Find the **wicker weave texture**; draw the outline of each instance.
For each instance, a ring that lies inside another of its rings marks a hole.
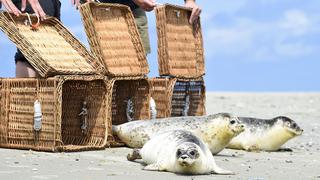
[[[88,74],[101,73],[105,72],[104,67],[93,57],[89,53],[83,45],[55,18],[49,18],[41,22],[40,26],[37,30],[33,30],[28,23],[28,15],[14,16],[6,12],[0,12],[0,28],[6,33],[10,40],[14,42],[30,63],[38,72],[43,77],[47,77],[59,74]],[[31,16],[32,23],[38,20],[35,16]]]
[[[110,122],[114,125],[118,125],[133,120],[145,120],[150,118],[150,103],[149,105],[150,97],[150,91],[149,84],[147,79],[143,79],[132,77],[121,77],[123,78],[118,77],[110,80],[112,87],[112,96],[110,109],[112,118]],[[111,134],[108,134],[108,143],[112,146],[120,146],[124,144],[119,141],[119,139]],[[130,103],[133,106],[129,106]],[[108,127],[112,128],[110,125]],[[132,111],[129,110],[132,108]]]
[[[3,120],[5,117],[4,111],[3,110],[5,105],[4,98],[5,100],[4,96],[4,92],[2,86],[2,78],[0,78],[0,133],[6,131],[6,126],[3,125],[4,120],[3,122]],[[3,140],[3,136],[0,135],[0,142],[4,141]]]
[[[151,91],[151,97],[155,100],[157,113],[157,118],[159,118],[170,117],[171,113],[171,99],[173,91],[174,83],[175,85],[176,79],[174,78],[151,78],[149,80]]]
[[[204,55],[201,28],[200,23],[200,19],[195,26],[189,24],[189,18],[192,10],[172,5],[166,4],[166,5],[157,7],[156,10],[157,30],[158,40],[158,51],[159,73],[161,75],[168,75],[181,78],[198,78],[204,75],[205,71],[204,66]]]
[[[25,79],[18,78],[2,80],[2,94],[5,98],[4,112],[1,117],[0,131],[0,146],[9,148],[28,149],[43,151],[74,151],[94,149],[102,149],[107,144],[106,139],[107,131],[105,119],[108,114],[106,106],[107,99],[106,82],[104,78],[99,76],[58,76],[53,78],[43,79],[35,79],[31,78]],[[34,131],[34,101],[40,100],[42,115],[42,129],[38,132]],[[84,101],[86,101],[88,112],[87,119],[88,125],[86,133],[82,133],[81,126],[81,118],[79,115]]]
[[[112,124],[117,125],[128,122],[127,111],[128,103],[129,99],[133,104],[133,112],[131,116],[132,120],[136,120],[149,119],[150,115],[149,104],[150,96],[149,85],[147,79],[143,79],[139,80],[116,80],[113,85],[112,106]]]
[[[157,118],[171,117],[182,116],[186,115],[189,116],[201,116],[206,114],[205,107],[205,87],[204,82],[202,78],[198,79],[190,80],[185,79],[169,78],[154,78],[149,80],[151,91],[151,97],[155,100],[156,104],[157,114]]]
[[[140,37],[139,33],[138,33],[134,18],[129,8],[123,5],[102,3],[86,3],[80,7],[82,19],[91,49],[98,58],[102,64],[104,64],[107,70],[108,75],[120,77],[127,76],[139,76],[147,74],[149,70],[145,54]]]

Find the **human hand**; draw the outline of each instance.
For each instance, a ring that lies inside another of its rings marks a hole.
[[[19,16],[21,13],[21,11],[13,4],[11,0],[0,0],[0,1],[5,7],[7,11],[16,15],[17,16]]]
[[[41,6],[38,0],[28,0],[29,4],[30,4],[35,14],[39,17],[40,17],[41,20],[44,20],[46,17],[46,15]],[[22,0],[21,3],[21,11],[24,11],[26,9],[27,1],[27,0]]]
[[[133,2],[139,6],[141,8],[146,11],[151,11],[155,8],[156,4],[156,1],[154,0],[133,0]]]
[[[81,4],[80,0],[71,0],[72,5],[76,7],[78,9]],[[82,1],[89,2],[94,2],[94,0],[84,0]]]
[[[185,2],[185,6],[193,9],[192,10],[192,11],[189,21],[190,24],[196,24],[194,23],[198,20],[201,13],[201,8],[196,4],[194,0],[186,0]]]

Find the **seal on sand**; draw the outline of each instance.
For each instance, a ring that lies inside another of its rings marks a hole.
[[[242,117],[239,118],[241,122],[245,124],[245,131],[233,139],[232,139],[230,143],[227,147],[234,149],[240,149],[250,151],[275,151],[279,150],[281,146],[289,140],[293,138],[302,134],[303,130],[298,126],[296,122],[287,117],[283,116],[279,116],[272,119],[262,119]]]
[[[121,141],[125,143],[127,146],[135,148],[141,148],[150,138],[158,133],[171,130],[185,130],[190,131],[204,141],[208,146],[212,154],[216,154],[225,148],[229,143],[232,138],[236,136],[244,130],[244,126],[239,122],[238,118],[226,113],[220,113],[212,115],[204,116],[192,116],[180,117],[166,118],[150,120],[142,121],[144,120],[130,122],[117,126],[113,126],[113,133],[119,137]]]
[[[128,160],[134,160],[141,157],[146,164],[148,165],[144,167],[144,170],[162,171],[166,171],[171,172],[182,174],[209,174],[213,173],[218,174],[234,174],[233,172],[223,169],[217,166],[213,157],[208,147],[204,144],[202,140],[191,133],[192,132],[181,130],[172,130],[170,131],[163,132],[153,137],[143,146],[141,150],[133,150],[132,154],[128,154]]]

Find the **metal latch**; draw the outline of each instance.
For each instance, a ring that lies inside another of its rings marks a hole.
[[[180,16],[180,11],[178,10],[174,10],[174,12],[175,12],[177,17],[179,18]]]
[[[36,131],[40,131],[42,126],[42,118],[41,105],[39,101],[37,99],[34,103],[34,130]]]
[[[134,112],[134,104],[132,100],[131,99],[130,97],[126,102],[127,102],[126,109],[126,111],[127,121],[131,121],[133,120]]]
[[[87,102],[85,101],[83,101],[82,104],[81,112],[77,115],[81,117],[81,120],[80,121],[82,133],[86,133],[87,132],[88,124],[87,118],[88,114]]]

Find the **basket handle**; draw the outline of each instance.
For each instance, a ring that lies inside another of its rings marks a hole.
[[[28,20],[32,30],[38,30],[38,29],[40,25],[40,19],[38,15],[36,15],[37,19],[37,22],[34,24],[33,24],[31,19],[29,13],[26,13],[26,14],[28,18]]]

